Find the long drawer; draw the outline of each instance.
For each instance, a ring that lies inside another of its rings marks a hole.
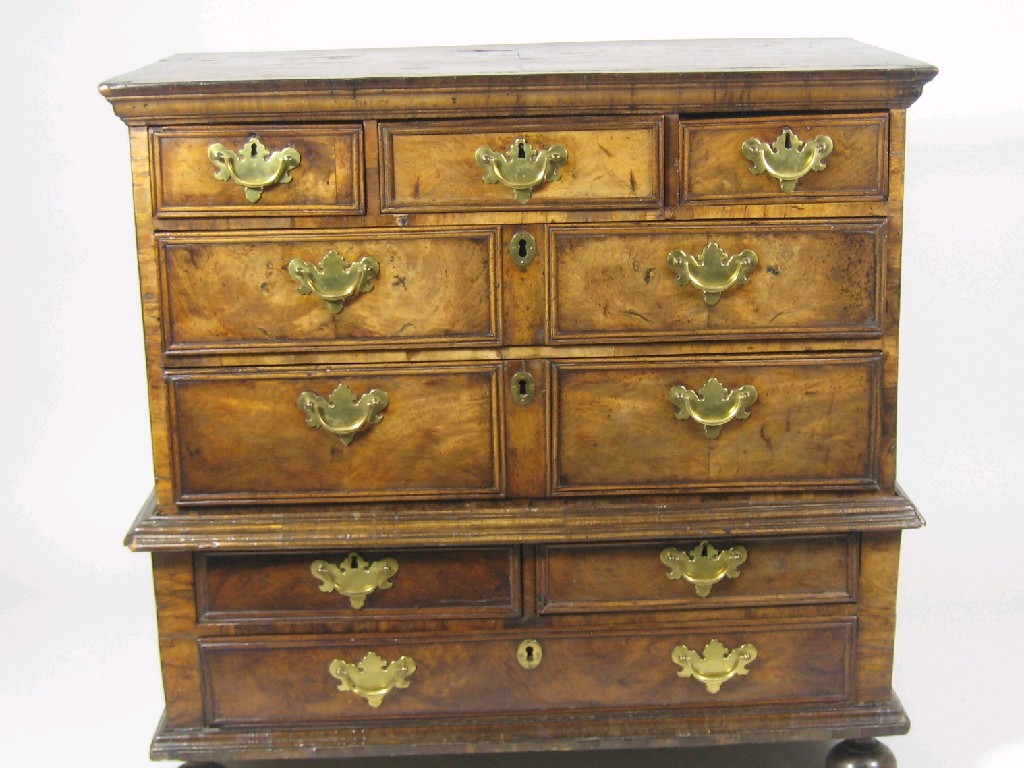
[[[820,620],[777,620],[767,623],[645,628],[643,632],[619,627],[583,632],[554,632],[375,637],[306,636],[283,639],[252,638],[200,640],[207,725],[226,726],[260,722],[282,724],[376,722],[394,717],[623,708],[629,711],[803,701],[833,702],[848,699],[851,687],[855,618]]]
[[[450,365],[382,366],[274,370],[268,369],[181,372],[168,375],[175,426],[175,483],[179,503],[326,501],[334,502],[434,496],[499,496],[504,486],[502,407],[499,391],[499,363],[482,362]]]
[[[877,439],[881,368],[880,353],[851,353],[843,355],[799,356],[656,358],[607,361],[560,361],[552,365],[553,489],[555,493],[637,493],[658,490],[744,490],[774,488],[877,488],[878,464]]]

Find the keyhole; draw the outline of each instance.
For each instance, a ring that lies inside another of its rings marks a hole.
[[[349,567],[352,569],[358,568],[358,559],[357,555],[353,554],[350,558],[350,563]]]
[[[526,156],[525,151],[525,147],[523,143],[518,144],[518,157],[524,160]]]
[[[251,157],[256,159],[257,155],[257,148],[255,142],[253,142],[250,147]]]
[[[786,140],[784,142],[786,150],[791,148],[791,133],[787,130],[784,135]]]
[[[532,663],[534,660],[534,648],[531,646],[526,646],[525,653],[527,662]]]
[[[518,251],[520,258],[525,258],[528,254],[528,249],[527,244],[524,238],[520,237],[518,241]]]
[[[524,398],[528,395],[528,391],[527,382],[525,378],[521,378],[518,382],[518,392],[520,397]]]

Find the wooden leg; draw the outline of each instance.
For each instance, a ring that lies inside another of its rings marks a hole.
[[[896,768],[897,764],[894,756],[887,746],[873,738],[863,738],[845,740],[835,745],[829,752],[826,758],[826,768]]]

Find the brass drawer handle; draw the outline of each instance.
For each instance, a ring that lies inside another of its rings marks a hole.
[[[734,285],[744,285],[749,282],[750,274],[758,262],[756,254],[751,250],[745,249],[738,254],[730,256],[725,253],[716,242],[708,243],[698,257],[690,255],[681,250],[674,250],[668,256],[668,264],[676,273],[676,283],[681,286],[692,285],[702,291],[705,303],[710,306],[717,304],[723,292]]]
[[[703,656],[683,645],[676,646],[671,653],[672,661],[681,667],[678,676],[682,678],[692,677],[705,685],[709,693],[714,694],[719,691],[723,683],[737,676],[743,676],[749,673],[748,665],[757,658],[757,650],[755,646],[748,643],[730,651],[717,639],[713,639],[704,647]]]
[[[833,141],[828,135],[819,135],[809,142],[801,141],[791,129],[784,128],[778,138],[771,145],[756,138],[747,139],[741,146],[742,154],[753,164],[749,171],[755,175],[766,173],[779,181],[782,192],[794,192],[797,181],[811,171],[823,171],[825,167],[824,161],[833,151]]]
[[[312,563],[310,569],[313,575],[321,581],[319,588],[324,593],[337,592],[349,598],[352,608],[359,609],[363,607],[368,596],[378,590],[388,590],[394,586],[390,579],[399,571],[399,563],[394,557],[387,557],[370,563],[357,553],[351,552],[337,566],[320,559]]]
[[[350,663],[342,659],[334,659],[329,666],[329,673],[339,681],[338,690],[344,692],[351,692],[365,699],[371,707],[376,708],[380,706],[385,695],[396,688],[408,688],[410,678],[416,670],[416,662],[410,657],[402,656],[390,663],[371,650],[357,663]]]
[[[758,391],[751,385],[744,385],[734,390],[727,390],[718,379],[713,377],[708,380],[701,389],[695,392],[680,384],[670,388],[668,398],[679,410],[675,415],[676,419],[685,420],[691,417],[704,427],[707,438],[718,438],[723,426],[734,419],[742,420],[749,417],[749,408],[757,401]]]
[[[671,580],[683,579],[694,586],[699,597],[708,597],[713,586],[725,578],[737,578],[740,574],[738,568],[747,560],[747,550],[741,546],[733,547],[720,552],[705,539],[688,553],[672,547],[665,548],[660,554],[660,561],[670,569],[666,576]]]
[[[372,281],[379,275],[379,264],[376,259],[366,255],[351,264],[335,251],[331,250],[323,258],[319,266],[314,265],[301,259],[293,259],[288,265],[288,272],[297,284],[297,293],[304,295],[314,293],[327,304],[333,313],[338,314],[344,309],[346,300],[357,294],[366,293],[373,289]]]
[[[476,163],[485,169],[483,180],[489,184],[501,183],[512,189],[518,202],[525,203],[530,200],[533,188],[545,181],[554,181],[560,178],[559,170],[568,160],[567,150],[559,144],[544,150],[537,150],[523,138],[516,138],[506,153],[501,153],[486,147],[480,147],[475,154]]]
[[[295,148],[290,147],[270,153],[258,137],[254,135],[245,143],[240,151],[236,152],[219,143],[210,144],[208,154],[216,169],[215,178],[221,181],[233,181],[244,188],[246,199],[253,204],[259,201],[265,188],[278,184],[290,183],[291,179],[290,172],[300,164],[300,154]]]
[[[345,383],[340,383],[327,400],[311,391],[302,392],[296,401],[300,409],[307,414],[307,424],[313,427],[324,429],[338,436],[343,444],[349,445],[356,434],[383,420],[383,412],[389,405],[389,396],[384,390],[371,389],[357,400],[352,390]]]

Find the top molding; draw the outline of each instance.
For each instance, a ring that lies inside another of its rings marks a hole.
[[[99,90],[128,124],[180,123],[215,117],[223,120],[408,118],[442,116],[457,111],[460,116],[490,116],[512,108],[536,114],[671,112],[806,111],[906,108],[938,71],[929,64],[849,39],[812,38],[609,42],[486,46],[176,55],[101,84]]]

